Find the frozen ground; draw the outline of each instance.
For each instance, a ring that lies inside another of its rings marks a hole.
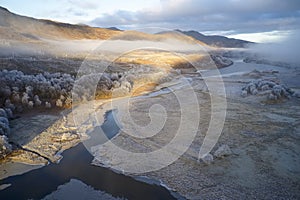
[[[224,128],[216,146],[212,151],[214,157],[210,164],[198,161],[198,153],[207,129],[210,118],[210,96],[201,77],[192,74],[188,79],[192,84],[198,98],[201,116],[196,137],[189,149],[178,160],[166,167],[159,170],[142,174],[155,179],[160,180],[167,186],[189,199],[287,199],[299,199],[300,179],[300,158],[298,154],[300,150],[299,123],[300,103],[299,98],[294,97],[276,102],[268,102],[264,96],[251,96],[241,97],[241,88],[247,83],[256,79],[275,79],[297,91],[300,85],[297,76],[300,71],[296,68],[291,69],[275,67],[268,65],[249,64],[237,62],[231,67],[221,69],[224,79],[227,97],[227,114]],[[180,107],[174,94],[175,88],[183,90],[187,87],[178,83],[172,92],[163,91],[133,99],[130,103],[130,113],[135,122],[146,126],[149,122],[148,112],[151,105],[160,104],[167,110],[168,118],[161,132],[148,140],[130,136],[121,131],[119,135],[112,140],[113,144],[121,147],[126,150],[134,152],[150,152],[161,148],[172,140],[180,122]],[[125,165],[109,150],[111,146],[105,144],[94,148],[95,159],[93,164],[120,169]],[[217,157],[216,150],[223,145],[228,145],[232,151],[224,156]],[[242,73],[232,73],[237,71],[241,68]],[[138,172],[140,166],[134,166]],[[193,104],[189,110],[193,112]],[[272,74],[272,70],[279,71]],[[122,119],[121,113],[118,118]],[[257,73],[254,69],[262,73]]]
[[[189,199],[275,199],[299,199],[300,181],[300,158],[298,154],[300,150],[300,124],[299,120],[300,106],[299,98],[294,97],[276,102],[267,102],[264,96],[250,95],[246,97],[241,97],[241,88],[250,81],[257,79],[274,79],[299,92],[299,70],[295,68],[273,67],[275,66],[245,63],[237,61],[233,66],[221,69],[226,90],[227,110],[225,125],[217,144],[211,152],[213,159],[206,163],[198,160],[199,151],[208,127],[211,111],[211,99],[202,77],[197,74],[188,74],[167,84],[149,88],[157,91],[130,99],[129,110],[134,122],[144,126],[148,124],[150,119],[148,113],[150,107],[155,104],[159,104],[165,108],[168,118],[161,132],[148,139],[138,138],[121,131],[111,142],[129,151],[148,152],[159,149],[169,143],[175,135],[180,120],[181,112],[179,103],[174,95],[177,91],[187,91],[190,84],[197,97],[200,108],[200,117],[199,126],[192,144],[180,158],[168,166],[156,171],[140,174],[160,181],[168,187]],[[54,162],[60,159],[59,152],[79,142],[78,136],[83,136],[94,127],[92,123],[103,124],[105,111],[115,109],[125,109],[126,105],[121,103],[125,98],[119,98],[112,101],[100,101],[88,102],[93,104],[93,110],[86,104],[79,105],[72,113],[65,113],[64,117],[57,115],[45,115],[33,116],[20,120],[11,126],[17,130],[26,130],[22,136],[15,136],[16,141],[24,141],[24,146],[37,152]],[[122,171],[122,162],[108,152],[108,146],[104,145],[93,147],[92,151],[96,157],[92,164],[115,168]],[[21,152],[11,155],[10,160],[36,164],[47,163],[45,159],[27,152]],[[81,114],[78,122],[83,124],[76,134],[72,134],[75,126],[72,115],[77,113]],[[217,157],[216,150],[223,145],[229,146],[231,152],[223,156]],[[2,177],[14,174],[6,171],[6,165],[1,165]],[[76,181],[75,186],[89,190],[91,189]],[[208,77],[213,75],[211,71],[202,71],[202,75]],[[116,117],[122,121],[126,113],[119,112]],[[192,104],[186,107],[188,112],[196,112]],[[30,133],[31,128],[40,134],[35,137]],[[96,110],[97,121],[89,114]],[[154,109],[154,114],[164,114],[158,109]],[[125,129],[130,132],[130,122]],[[52,195],[62,195],[59,190]],[[135,169],[139,171],[139,166],[134,164]],[[136,176],[135,172],[126,174]],[[186,137],[182,137],[182,145]],[[40,126],[42,121],[45,127]],[[20,173],[19,169],[15,173]]]

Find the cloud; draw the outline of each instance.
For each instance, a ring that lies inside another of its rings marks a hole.
[[[232,32],[226,33],[225,31],[225,34],[226,36],[231,38],[242,39],[259,43],[270,43],[276,41],[278,41],[276,42],[284,40],[289,37],[290,37],[293,32],[294,31],[287,30],[283,30],[281,31],[262,32],[254,33],[235,34],[232,34]]]
[[[137,11],[119,10],[112,13],[106,13],[101,15],[90,22],[92,25],[101,26],[111,26],[128,27],[132,26],[136,27],[143,26],[159,26],[167,28],[174,28],[193,29],[201,31],[214,31],[218,30],[227,31],[235,30],[238,33],[248,33],[260,31],[267,32],[267,31],[293,29],[300,27],[300,0],[263,0],[251,0],[247,1],[243,0],[167,0],[161,0],[160,6],[143,9]]]
[[[67,9],[67,12],[75,16],[80,16],[78,17],[87,16],[89,15],[84,11],[81,11],[77,9],[72,8],[68,8],[70,9]]]
[[[96,3],[99,1],[90,1],[74,0],[68,0],[68,2],[69,4],[79,8],[83,9],[87,10],[86,9],[90,10],[97,9],[99,7],[99,3]]]

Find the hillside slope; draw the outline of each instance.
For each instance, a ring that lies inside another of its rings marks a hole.
[[[91,27],[84,25],[76,25],[51,21],[50,20],[36,19],[29,17],[22,16],[12,13],[8,10],[6,8],[0,7],[0,31],[1,39],[17,40],[22,41],[33,41],[41,39],[39,38],[52,39],[107,39],[115,35],[120,33],[120,31],[108,29]]]

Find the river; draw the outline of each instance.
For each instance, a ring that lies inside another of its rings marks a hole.
[[[63,158],[59,163],[52,163],[44,167],[19,175],[9,177],[0,181],[0,184],[10,184],[10,186],[0,191],[0,199],[8,200],[9,199],[40,199],[57,190],[58,186],[68,183],[72,179],[77,179],[90,186],[96,190],[100,190],[110,194],[113,196],[128,199],[176,199],[169,190],[157,184],[151,184],[137,180],[129,176],[117,173],[109,169],[97,166],[91,165],[93,157],[85,147],[89,142],[93,146],[94,137],[97,137],[97,131],[95,131],[91,134],[91,138],[84,145],[80,143],[76,146],[63,152],[62,154]],[[100,126],[108,138],[102,137],[104,143],[107,138],[109,139],[115,136],[119,130],[112,113],[113,111],[106,112],[106,121]]]

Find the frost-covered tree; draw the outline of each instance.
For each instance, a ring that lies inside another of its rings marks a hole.
[[[7,118],[7,114],[5,110],[1,108],[0,109],[0,117],[4,117]]]
[[[33,87],[29,85],[30,86],[26,86],[25,88],[25,92],[26,92],[28,96],[33,96]]]
[[[117,81],[119,78],[118,74],[116,73],[112,73],[110,77],[112,81]]]
[[[267,98],[270,100],[277,100],[283,98],[291,98],[291,97],[294,93],[294,91],[292,89],[288,88],[285,86],[277,83],[273,81],[265,80],[257,79],[259,80],[252,81],[242,88],[242,91],[241,96],[246,98],[247,94],[255,95],[261,92],[267,94]]]
[[[63,103],[61,99],[58,99],[56,102],[56,106],[59,107],[63,107]]]
[[[51,108],[51,103],[47,102],[45,102],[45,107],[47,108]]]
[[[12,152],[12,146],[8,143],[8,139],[7,136],[3,135],[0,135],[0,158],[4,158],[6,156],[10,153]]]
[[[35,95],[34,98],[34,105],[39,106],[43,103],[41,102],[38,95]]]
[[[9,135],[10,133],[9,121],[8,120],[6,117],[0,117],[0,135]]]
[[[70,107],[72,103],[72,99],[69,95],[65,100],[65,105],[66,107]]]
[[[5,98],[9,98],[11,96],[12,92],[9,86],[5,85],[6,86],[1,86],[0,84],[0,96],[4,97]]]
[[[34,105],[33,101],[29,101],[28,104],[28,108],[32,109]]]
[[[14,91],[13,90],[12,97],[12,101],[15,103],[19,103],[21,99],[19,93],[20,92]]]
[[[4,104],[5,108],[10,108],[8,109],[14,110],[15,109],[15,105],[11,103],[12,102],[8,99],[6,99]]]
[[[103,73],[97,73],[97,69],[88,75],[79,75],[75,85],[75,78],[68,74],[46,72],[35,75],[29,75],[17,70],[7,71],[9,70],[4,70],[0,71],[0,94],[5,93],[6,98],[0,95],[0,100],[5,101],[5,99],[10,99],[17,109],[10,109],[13,111],[21,111],[23,107],[30,107],[29,102],[32,101],[34,106],[38,106],[45,102],[45,106],[49,108],[51,106],[50,102],[58,105],[59,106],[70,106],[72,102],[80,103],[80,101],[91,100],[95,95],[100,94],[99,97],[102,95],[108,95],[119,90],[120,95],[127,95],[132,89],[133,85],[136,80],[141,80],[145,82],[156,80],[158,76],[153,76],[154,72],[158,74],[159,70],[149,66],[131,65],[128,71],[123,72]],[[96,83],[96,91],[93,90]],[[4,105],[0,105],[0,106],[4,107]]]
[[[13,113],[11,109],[10,108],[6,108],[4,109],[7,115],[8,120],[9,119],[12,119],[13,117]]]
[[[24,92],[22,97],[21,100],[22,104],[24,105],[28,105],[29,99],[29,97],[27,93],[25,92]]]

